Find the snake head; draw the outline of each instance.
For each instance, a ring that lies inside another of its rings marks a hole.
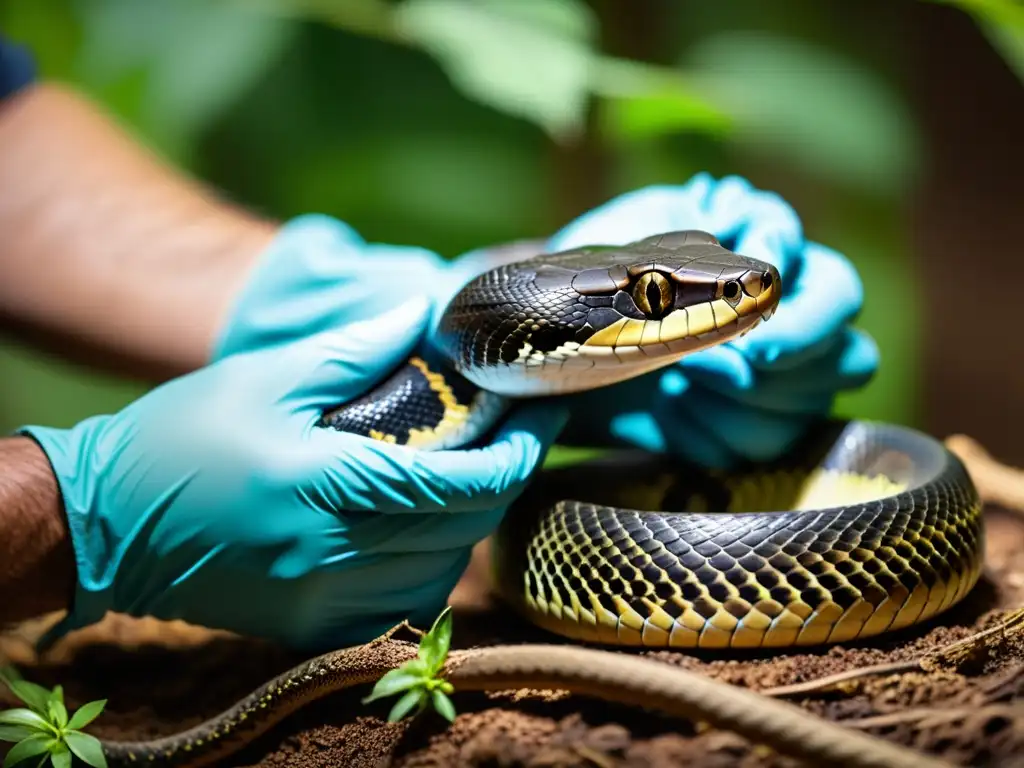
[[[614,384],[673,363],[688,354],[743,336],[774,313],[782,292],[781,278],[775,266],[731,252],[707,232],[689,230],[659,234],[622,246],[588,246],[495,267],[470,281],[451,301],[439,324],[438,344],[457,370],[478,386],[506,396],[519,397],[570,393]]]

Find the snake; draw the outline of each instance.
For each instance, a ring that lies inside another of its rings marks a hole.
[[[806,712],[656,661],[622,653],[634,649],[787,649],[859,641],[919,624],[958,604],[978,582],[983,564],[984,530],[980,498],[962,462],[935,438],[905,426],[875,421],[823,418],[782,457],[718,471],[654,452],[615,448],[571,466],[540,470],[505,513],[493,536],[491,563],[495,591],[512,612],[562,641],[546,644],[469,649],[448,662],[447,677],[457,689],[563,688],[718,724],[796,755],[829,756],[845,765],[938,765],[931,759],[810,716]],[[551,253],[530,242],[497,247],[447,304],[426,344],[364,395],[323,412],[316,425],[418,450],[443,450],[471,446],[491,436],[517,401],[609,390],[650,373],[692,354],[743,337],[784,309],[782,280],[776,266],[736,252],[709,232],[680,229],[622,244],[587,245]],[[181,733],[145,741],[101,741],[109,765],[205,766],[236,751],[301,706],[330,693],[376,679],[385,673],[350,648],[328,652],[297,665],[208,720]]]

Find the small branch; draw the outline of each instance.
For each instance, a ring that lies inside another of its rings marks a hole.
[[[945,442],[947,448],[961,459],[972,478],[983,501],[1020,513],[1024,513],[1024,471],[1002,464],[995,459],[975,440],[965,435],[952,435]]]
[[[1008,637],[1024,631],[1024,608],[1014,611],[996,626],[980,632],[927,653],[916,660],[886,663],[849,670],[810,681],[765,689],[759,692],[767,697],[786,698],[824,692],[839,687],[843,684],[873,676],[904,673],[916,671],[929,672],[941,668],[957,669],[993,636]]]
[[[1017,719],[1024,715],[1024,707],[1020,706],[998,704],[982,707],[963,707],[951,709],[939,708],[918,708],[882,715],[842,721],[842,725],[850,728],[861,729],[884,728],[907,724],[915,724],[930,727],[963,719],[974,718],[987,719],[993,717],[1004,717],[1010,719]]]
[[[962,640],[949,644],[938,650],[928,653],[919,660],[920,668],[924,671],[931,671],[940,667],[959,669],[967,659],[973,655],[991,637],[998,635],[1003,639],[1024,631],[1024,608],[1014,611],[996,626],[972,635]]]
[[[821,692],[838,687],[845,683],[872,676],[902,673],[919,670],[921,666],[920,661],[895,662],[848,670],[810,681],[761,690],[760,693],[765,696],[783,698],[798,696]]]

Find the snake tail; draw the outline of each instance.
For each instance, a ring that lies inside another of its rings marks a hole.
[[[453,652],[443,673],[458,692],[515,690],[524,688],[566,690],[576,694],[632,706],[729,730],[778,752],[818,764],[833,763],[851,768],[947,768],[942,762],[897,745],[821,719],[792,704],[772,699],[662,662],[599,650],[553,645],[521,645]],[[286,672],[222,714],[180,734],[150,741],[132,742],[101,742],[110,768],[145,765],[167,768],[202,768],[227,757],[281,721],[293,711],[313,701],[377,679],[402,661],[416,657],[416,646],[406,643],[391,643],[388,654],[367,654],[365,648],[348,649],[323,655]]]
[[[165,768],[197,768],[216,764],[248,745],[297,710],[327,695],[359,685],[375,682],[392,669],[417,655],[416,646],[408,643],[384,643],[379,640],[369,643],[384,648],[384,653],[367,653],[367,646],[359,646],[326,653],[304,662],[270,680],[219,714],[189,729],[169,736],[143,741],[100,740],[109,768],[125,768],[129,766],[161,766]]]
[[[952,768],[947,763],[876,737],[854,731],[815,716],[798,706],[715,680],[699,673],[632,655],[568,646],[540,645],[498,646],[466,653],[454,662],[449,678],[457,690],[511,690],[524,688],[564,690],[710,725],[739,734],[755,744],[765,745],[782,754],[804,759],[810,765],[839,765],[849,768]]]

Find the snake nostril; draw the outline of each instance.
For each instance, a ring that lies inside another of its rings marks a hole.
[[[773,278],[771,273],[766,271],[761,277],[761,283],[762,291],[768,290],[773,284]]]

